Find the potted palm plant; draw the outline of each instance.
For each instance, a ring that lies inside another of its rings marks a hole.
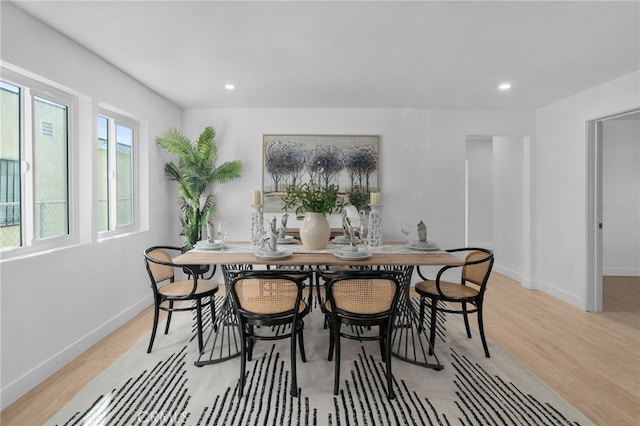
[[[177,183],[179,195],[179,202],[182,214],[180,219],[182,226],[182,234],[185,238],[185,246],[190,249],[201,239],[203,227],[206,223],[208,217],[211,222],[215,212],[216,206],[214,196],[209,190],[211,185],[215,183],[225,183],[240,176],[242,165],[238,160],[226,162],[216,168],[217,150],[215,139],[215,130],[211,127],[206,127],[196,141],[191,141],[174,128],[170,129],[156,139],[157,145],[179,158],[177,163],[171,161],[165,164],[164,171],[168,179]]]
[[[325,248],[330,238],[330,225],[326,217],[327,214],[340,211],[344,205],[344,199],[339,196],[338,186],[331,184],[324,188],[309,182],[299,185],[292,185],[287,189],[287,193],[283,198],[283,210],[288,211],[293,210],[298,214],[305,214],[300,230],[300,237],[302,242],[305,247],[312,250]]]

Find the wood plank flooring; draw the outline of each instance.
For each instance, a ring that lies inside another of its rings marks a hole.
[[[585,312],[541,292],[524,290],[518,283],[498,274],[494,274],[487,291],[485,305],[485,328],[487,336],[599,425],[640,425],[640,277],[606,277],[603,296],[604,308],[602,313]]]
[[[541,292],[524,289],[516,282],[495,272],[491,279],[485,304],[485,326],[487,336],[599,425],[640,425],[640,277],[606,277],[604,289],[604,313],[584,312]],[[0,424],[7,426],[42,425],[91,380],[129,348],[150,329],[152,321],[152,309],[147,309],[0,413]],[[483,350],[476,332],[473,337],[478,341],[478,350]]]

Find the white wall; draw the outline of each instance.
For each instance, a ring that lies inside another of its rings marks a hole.
[[[56,371],[151,303],[150,284],[143,265],[142,251],[146,247],[160,242],[179,243],[175,193],[162,174],[163,159],[158,158],[154,138],[168,127],[180,125],[181,114],[178,108],[83,48],[27,15],[10,3],[2,2],[2,61],[5,66],[30,72],[34,76],[77,91],[82,101],[83,132],[80,136],[82,160],[79,165],[82,223],[80,244],[65,249],[17,259],[3,259],[0,264],[1,344],[1,398],[3,408]],[[112,105],[140,118],[147,136],[141,142],[142,166],[141,181],[150,191],[143,193],[142,209],[152,214],[143,224],[144,231],[124,237],[98,242],[91,218],[96,210],[91,189],[96,186],[93,176],[94,141],[95,108],[98,102]]]
[[[629,276],[640,275],[640,121],[622,118],[606,120],[603,123],[603,274]]]
[[[501,137],[493,137],[493,188],[494,252],[496,259],[500,259],[499,266],[495,269],[522,282],[521,276],[526,274],[523,268],[524,260],[524,224],[524,210],[523,195],[527,193],[525,185],[528,181],[523,174],[525,170],[524,165],[524,149],[522,137]]]
[[[640,107],[640,72],[635,72],[539,109],[536,113],[536,139],[535,143],[536,189],[534,209],[537,223],[534,237],[537,281],[538,288],[573,305],[586,309],[586,289],[587,259],[586,235],[587,229],[587,169],[586,121],[591,120]]]
[[[217,187],[218,218],[230,224],[231,232],[230,239],[248,239],[250,228],[250,204],[252,190],[262,187],[262,134],[375,134],[380,136],[380,180],[382,192],[384,240],[403,240],[399,225],[403,217],[416,224],[423,219],[428,227],[429,238],[448,248],[465,246],[465,167],[466,135],[473,134],[529,135],[533,133],[533,111],[475,110],[385,110],[381,109],[349,110],[310,109],[306,110],[199,109],[183,111],[183,130],[190,137],[195,137],[207,124],[216,128],[220,161],[241,158],[245,167],[243,178]],[[496,262],[500,266],[501,259],[497,257]]]
[[[476,135],[467,137],[466,152],[468,164],[468,246],[478,246],[492,249],[496,258],[501,260],[494,266],[494,270],[521,282],[524,287],[532,288],[535,279],[531,276],[531,233],[530,204],[531,190],[530,163],[531,159],[529,137],[515,136],[483,136]]]
[[[466,158],[468,162],[468,168],[467,173],[468,177],[467,226],[468,230],[467,245],[492,249],[494,245],[494,208],[493,201],[494,197],[493,170],[493,138],[489,136],[468,136],[466,147]]]

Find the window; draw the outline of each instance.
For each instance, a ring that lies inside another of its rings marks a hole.
[[[33,169],[35,208],[35,239],[41,239],[69,234],[68,171],[68,134],[67,130],[68,106],[35,95],[33,99],[33,116],[35,123],[56,122],[59,126],[52,126],[50,134],[40,133],[34,133],[33,144]],[[53,131],[54,127],[58,127],[57,131]]]
[[[20,96],[21,92],[19,87],[2,82],[0,82],[0,116],[1,138],[0,151],[0,248],[21,246],[21,219],[20,215],[21,203],[20,147]]]
[[[98,162],[97,166],[99,179],[98,190],[98,231],[112,231],[135,223],[135,196],[134,192],[135,182],[134,157],[137,128],[136,122],[120,115],[102,109],[97,121],[98,137]]]
[[[0,101],[2,138],[0,142],[0,249],[5,249],[35,245],[43,241],[70,236],[69,165],[70,113],[74,104],[74,98],[55,89],[25,78],[19,78],[14,81],[0,81]]]

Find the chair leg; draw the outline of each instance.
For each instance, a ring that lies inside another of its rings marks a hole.
[[[465,326],[466,331],[468,339],[469,338],[471,338],[471,332],[469,324],[467,307],[467,303],[466,302],[462,302],[462,309]]]
[[[291,366],[291,387],[290,394],[293,398],[298,396],[297,387],[297,383],[296,360],[296,339],[297,333],[295,329],[295,323],[292,327],[291,336],[291,360],[290,358]]]
[[[430,298],[431,306],[430,336],[429,343],[429,355],[433,355],[435,346],[436,331],[437,323],[437,300],[432,298],[431,300]]]
[[[247,339],[243,332],[241,335],[241,355],[240,353],[241,358],[240,375],[238,389],[238,398],[242,398],[244,388],[246,371],[247,350],[246,347],[247,343]]]
[[[395,399],[395,393],[393,389],[392,381],[392,377],[391,356],[387,355],[385,361],[386,361],[386,365],[387,387],[388,399]],[[391,349],[391,342],[388,337],[391,331],[390,326],[386,334],[387,338],[385,340],[385,352],[390,355]]]
[[[297,331],[298,337],[298,341],[301,358],[302,362],[307,362],[306,355],[304,348],[304,343],[303,328],[302,325],[299,331]]]
[[[210,296],[210,307],[212,324],[213,330],[217,332],[216,314],[215,305],[215,296],[211,295],[213,296]]]
[[[386,334],[385,329],[386,331],[387,324],[385,323],[386,324],[381,324],[379,327],[379,339],[381,358],[384,363],[386,360]]]
[[[490,358],[490,354],[488,348],[484,331],[483,319],[482,302],[478,302],[477,306],[478,310],[477,312],[479,332],[480,334],[483,347],[486,358]]]
[[[334,364],[335,362],[334,384],[334,396],[339,394],[340,370],[340,341],[339,328],[339,324],[333,324],[333,334],[335,349],[334,348],[335,353],[335,357]]]
[[[197,329],[198,345],[199,353],[202,353],[203,346],[203,342],[202,319],[202,308],[201,299],[197,299],[196,302],[196,311]]]
[[[421,296],[420,299],[419,321],[418,324],[418,332],[422,332],[424,328],[423,325],[424,316],[425,304],[425,297]]]
[[[251,361],[252,359],[252,355],[254,343],[255,339],[252,337],[254,333],[254,329],[253,325],[248,325],[249,329],[248,330],[248,334],[246,338],[247,350],[247,360]]]
[[[334,350],[334,334],[333,327],[331,324],[330,328],[329,339],[329,344],[328,361],[332,361],[333,360]],[[325,316],[325,324],[330,324],[330,323],[327,316]]]
[[[152,332],[151,334],[150,341],[147,351],[147,354],[151,352],[155,337],[159,319],[159,306],[156,302],[156,304],[154,304],[154,316]]]
[[[169,308],[167,318],[166,325],[165,329],[164,334],[168,334],[169,329],[172,316],[173,306],[174,306],[173,301],[170,301],[169,304]]]

